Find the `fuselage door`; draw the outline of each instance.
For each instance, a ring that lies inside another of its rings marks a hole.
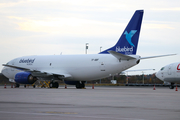
[[[100,62],[100,71],[105,71],[105,66],[104,62]]]

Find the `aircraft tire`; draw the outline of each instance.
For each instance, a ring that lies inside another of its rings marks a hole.
[[[16,83],[15,86],[17,88],[21,87],[20,86],[20,84]]]
[[[85,86],[84,82],[82,82],[81,87],[84,88],[85,88]]]
[[[76,88],[79,89],[81,88],[80,85],[79,81],[76,85]]]
[[[85,87],[85,86],[84,82],[80,83],[78,82],[76,85],[77,90],[78,89],[81,89]]]
[[[171,89],[175,89],[173,88],[175,87],[170,85],[169,88]]]
[[[170,83],[172,84],[168,87],[171,89],[174,89],[174,83]]]
[[[55,83],[51,82],[49,85],[50,88],[58,88],[59,87],[59,83],[57,82],[53,82]]]
[[[53,83],[51,81],[49,84],[49,88],[53,88]]]
[[[57,82],[53,83],[53,87],[56,88],[60,87],[59,86],[59,84],[60,83]]]

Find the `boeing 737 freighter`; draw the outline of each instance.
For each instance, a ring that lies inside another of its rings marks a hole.
[[[174,84],[176,83],[180,83],[180,62],[175,62],[177,63],[173,63],[165,66],[160,69],[161,70],[156,73],[156,77],[163,81],[168,82],[172,83],[171,84],[169,87],[170,89],[174,89]]]
[[[142,58],[138,55],[135,54],[137,49],[141,26],[143,15],[143,10],[137,10],[132,17],[127,26],[123,32],[117,43],[112,47],[108,49],[97,54],[75,55],[56,55],[32,56],[28,56],[16,58],[10,61],[6,64],[3,64],[4,67],[2,71],[2,74],[7,77],[11,81],[20,84],[32,84],[38,80],[51,80],[50,87],[54,87],[58,88],[59,86],[57,80],[63,80],[67,84],[76,85],[76,88],[85,88],[85,81],[95,80],[107,77],[114,74],[119,73],[139,63],[141,59],[153,58],[155,57],[168,56],[166,55],[147,57]]]

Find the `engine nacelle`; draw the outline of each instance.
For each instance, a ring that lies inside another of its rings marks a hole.
[[[68,81],[64,80],[64,83],[70,85],[75,85],[80,82],[78,81]]]
[[[31,73],[27,72],[20,72],[16,74],[15,77],[15,82],[21,84],[33,84],[37,79],[37,78],[32,76]]]

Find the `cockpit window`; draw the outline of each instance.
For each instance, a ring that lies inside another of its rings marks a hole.
[[[164,70],[165,67],[163,67],[162,66],[161,71]]]

